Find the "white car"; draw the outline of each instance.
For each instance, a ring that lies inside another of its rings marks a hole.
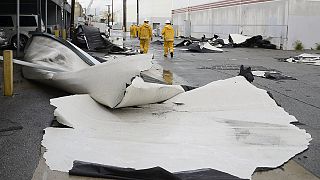
[[[20,48],[24,48],[27,42],[30,37],[30,32],[35,32],[38,26],[38,16],[36,15],[26,15],[22,14],[24,15],[20,15]],[[16,48],[17,48],[17,20],[16,15],[0,15],[0,29],[4,29],[3,30],[7,38],[8,43]],[[42,21],[41,23],[41,31],[44,31],[45,28]]]

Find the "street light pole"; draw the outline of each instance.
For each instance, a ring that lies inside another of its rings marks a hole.
[[[137,0],[137,25],[139,25],[139,0]]]
[[[112,26],[114,23],[114,5],[113,0],[112,1],[112,17],[111,22],[112,20]]]
[[[71,0],[71,12],[70,27],[70,35],[72,40],[74,40],[75,36],[74,38],[75,26],[74,21],[75,7],[75,0]]]
[[[123,29],[124,33],[123,38],[125,41],[126,37],[126,31],[127,17],[127,11],[126,13],[127,9],[126,5],[127,1],[125,0],[123,0]]]
[[[108,7],[107,20],[108,28],[110,25],[110,6],[112,5],[105,5]]]
[[[16,41],[17,45],[17,57],[19,57],[20,53],[20,0],[17,0],[17,20],[16,18],[17,24],[17,43]]]

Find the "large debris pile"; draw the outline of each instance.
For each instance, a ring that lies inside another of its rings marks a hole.
[[[251,37],[242,35],[240,34],[230,34],[228,39],[223,39],[216,35],[215,34],[213,38],[206,38],[204,37],[199,39],[195,38],[186,38],[176,44],[175,47],[185,47],[192,51],[200,52],[202,53],[206,53],[211,52],[209,51],[202,51],[201,46],[201,44],[205,44],[208,43],[212,46],[216,48],[228,48],[235,47],[233,48],[239,47],[254,48],[275,49],[277,48],[276,45],[272,44],[269,40],[265,39],[260,35],[255,36]],[[220,52],[224,50],[217,50],[219,51],[210,51],[212,52]],[[213,48],[208,48],[211,49]]]
[[[52,99],[51,104],[56,107],[55,115],[58,122],[71,128],[62,128],[50,127],[46,128],[42,144],[46,149],[44,157],[50,169],[66,172],[72,169],[79,161],[121,167],[128,167],[136,169],[146,169],[158,166],[163,168],[170,172],[183,172],[205,168],[209,168],[233,175],[232,179],[237,177],[249,179],[257,167],[278,167],[295,155],[307,149],[311,139],[310,135],[292,124],[298,120],[291,116],[275,103],[264,90],[257,88],[241,76],[213,82],[199,88],[193,89],[187,92],[179,85],[168,85],[145,82],[141,77],[141,73],[152,74],[153,63],[150,55],[143,55],[131,56],[108,61],[100,64],[87,54],[71,44],[69,47],[53,38],[39,35],[34,37],[26,51],[25,61],[43,66],[49,67],[54,70],[43,70],[36,68],[25,68],[24,77],[47,83],[63,89],[76,95]],[[202,170],[195,179],[205,178]],[[48,47],[42,47],[42,43],[48,43]],[[216,174],[212,174],[208,179],[213,179]]]
[[[293,63],[300,63],[314,65],[318,65],[316,66],[320,65],[320,54],[310,54],[304,53],[287,59],[284,61],[288,62]]]
[[[77,33],[75,43],[76,41],[76,45],[82,48],[85,48],[91,51],[100,51],[111,54],[136,54],[131,51],[125,48],[123,48],[117,45],[112,43],[107,39],[105,35],[101,34],[99,29],[93,26],[79,25],[76,31]]]

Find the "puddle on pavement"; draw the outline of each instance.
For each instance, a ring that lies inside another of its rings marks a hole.
[[[173,73],[171,71],[167,70],[163,70],[163,80],[164,80],[166,84],[171,85],[173,84]]]
[[[320,180],[320,179],[307,170],[303,167],[297,163],[293,160],[291,160],[287,162],[287,163],[280,167],[279,168],[265,171],[258,171],[253,174],[251,178],[253,180],[301,180]]]

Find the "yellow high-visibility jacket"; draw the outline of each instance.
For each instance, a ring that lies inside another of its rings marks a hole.
[[[151,39],[152,37],[152,29],[150,25],[146,23],[144,23],[139,29],[139,38],[143,40]]]
[[[133,36],[135,35],[136,28],[135,25],[131,25],[130,28],[130,35]]]
[[[172,26],[170,25],[166,25],[163,29],[161,34],[163,35],[164,39],[164,41],[174,41],[174,30]]]
[[[139,37],[140,31],[140,26],[137,26],[136,29],[137,33],[137,37]]]

